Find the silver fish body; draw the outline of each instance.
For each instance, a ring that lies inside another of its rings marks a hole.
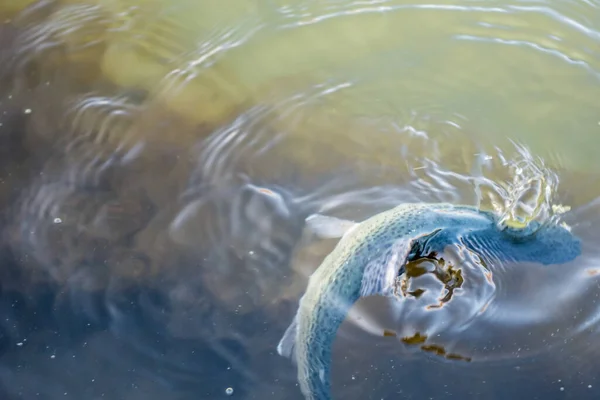
[[[442,253],[445,247],[454,243],[461,243],[488,260],[504,262],[536,262],[544,264],[561,264],[572,260],[581,253],[580,241],[566,228],[556,225],[537,226],[535,221],[525,230],[499,229],[495,217],[492,213],[480,211],[474,207],[445,204],[404,204],[374,216],[348,229],[334,249],[311,276],[306,290],[299,303],[299,308],[291,324],[278,345],[279,354],[294,359],[298,369],[298,381],[302,392],[307,400],[331,400],[330,379],[331,349],[338,329],[352,306],[360,297],[376,295],[392,296],[396,279],[417,248],[419,254]]]

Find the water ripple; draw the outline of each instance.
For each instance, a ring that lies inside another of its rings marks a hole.
[[[523,360],[553,351],[568,342],[574,341],[598,329],[600,306],[594,299],[598,276],[597,261],[600,252],[588,239],[594,235],[574,225],[574,232],[584,239],[583,254],[576,263],[547,267],[532,264],[522,265],[499,264],[482,265],[479,256],[458,247],[447,250],[443,257],[447,266],[433,268],[448,268],[448,263],[462,271],[464,282],[447,303],[439,308],[438,303],[444,296],[444,283],[430,273],[410,279],[405,292],[414,294],[399,301],[390,300],[387,305],[359,306],[349,315],[349,324],[377,336],[390,329],[400,337],[408,338],[417,332],[427,338],[426,344],[443,347],[445,352],[467,357],[474,362],[501,363],[518,358]],[[510,223],[537,220],[543,223],[559,223],[563,219],[576,219],[578,206],[572,211],[565,211],[556,206],[561,200],[558,195],[559,175],[545,165],[542,159],[533,156],[525,146],[515,144],[512,152],[482,150],[472,156],[475,162],[469,165],[456,165],[452,171],[440,163],[423,158],[417,162],[423,166],[414,170],[413,179],[403,188],[376,187],[350,190],[342,185],[336,188],[342,192],[321,190],[296,199],[303,203],[310,202],[321,212],[359,221],[380,210],[371,203],[375,202],[384,209],[401,202],[420,201],[445,201],[474,204],[490,209]],[[311,270],[306,261],[317,258],[298,249],[295,266],[307,280]],[[564,321],[569,320],[575,309],[577,315],[571,326],[565,328]],[[595,222],[600,221],[598,210],[595,206],[596,212],[591,216]],[[345,329],[339,335],[347,339],[352,336]],[[305,251],[312,252],[316,249],[310,246]],[[470,191],[469,200],[464,197]]]
[[[376,14],[388,18],[395,18],[394,13],[413,10],[426,12],[436,16],[436,11],[447,12],[467,12],[477,15],[479,31],[473,26],[457,24],[449,35],[458,39],[528,46],[542,52],[559,57],[570,63],[580,65],[597,75],[599,70],[595,53],[595,42],[600,39],[600,31],[591,24],[589,26],[570,17],[548,6],[528,6],[522,5],[488,6],[474,2],[467,4],[399,4],[393,1],[328,2],[317,4],[306,2],[293,6],[286,5],[279,9],[284,20],[294,20],[281,25],[281,29],[292,29],[302,26],[311,25],[340,17],[364,14]],[[540,26],[544,26],[546,31],[536,28],[525,22],[530,18],[542,19]],[[568,45],[577,39],[578,47]],[[581,10],[580,14],[585,17],[585,10]],[[574,39],[573,35],[581,35]],[[544,17],[550,21],[543,21]]]
[[[238,117],[231,123],[217,130],[197,146],[199,164],[197,166],[197,173],[193,175],[190,181],[190,190],[194,191],[198,188],[212,183],[223,182],[237,174],[244,164],[255,163],[268,156],[271,151],[289,136],[288,132],[293,129],[294,122],[301,118],[305,107],[315,101],[323,101],[323,98],[352,86],[350,82],[317,84],[305,91],[294,94],[277,102],[275,106],[266,105],[254,107]],[[278,130],[274,121],[286,121],[285,130]]]
[[[19,35],[17,46],[18,52],[15,56],[17,63],[21,69],[29,62],[39,57],[49,50],[61,47],[71,56],[81,56],[81,53],[103,44],[104,34],[110,23],[109,18],[101,6],[84,4],[75,4],[52,10],[48,19],[41,22],[36,18],[35,22],[30,22],[28,17],[32,11],[20,15],[15,22],[16,26],[23,25],[27,28]]]
[[[293,23],[281,26],[285,29],[314,24],[338,17],[369,13],[380,14],[407,9],[436,10],[461,11],[478,11],[500,13],[508,13],[509,11],[499,7],[484,7],[472,5],[464,6],[456,4],[452,5],[434,4],[394,4],[395,0],[378,0],[373,1],[342,2],[343,5],[329,6],[330,2],[326,3],[324,10],[309,11],[308,6],[300,7],[296,10],[286,7],[279,11],[287,18],[293,18],[297,20]]]
[[[14,91],[2,96],[2,107],[11,107],[23,127],[16,130],[28,151],[1,154],[32,170],[23,174],[22,188],[1,197],[17,199],[2,215],[4,237],[15,266],[1,270],[4,320],[0,326],[0,352],[13,355],[14,370],[0,366],[2,376],[17,376],[23,362],[21,336],[32,341],[38,326],[15,323],[21,314],[50,313],[48,329],[66,338],[73,321],[90,324],[126,356],[137,354],[138,362],[114,361],[102,341],[90,358],[118,366],[130,385],[128,371],[139,370],[143,381],[156,383],[168,393],[191,387],[190,394],[217,398],[230,383],[242,397],[249,381],[255,397],[289,396],[296,382],[291,365],[274,356],[274,344],[313,272],[335,243],[312,234],[305,219],[314,212],[359,221],[404,202],[446,202],[471,204],[496,212],[504,224],[563,223],[583,239],[583,255],[573,264],[546,267],[492,263],[458,245],[446,250],[443,261],[426,260],[404,277],[402,302],[378,299],[358,305],[339,334],[367,371],[368,380],[353,379],[352,365],[337,367],[349,397],[386,397],[395,391],[410,398],[500,396],[472,383],[489,379],[494,367],[505,365],[495,383],[502,383],[514,366],[530,372],[522,380],[562,373],[593,366],[595,336],[600,328],[598,227],[600,223],[595,134],[600,32],[597,1],[553,2],[415,1],[411,3],[395,0],[242,2],[228,9],[214,2],[175,2],[126,0],[118,2],[41,2],[0,29],[0,42],[16,52],[1,52],[3,85]],[[419,366],[421,350],[432,356],[462,355],[477,367],[438,369],[451,387],[440,389],[434,362]],[[64,382],[53,371],[43,377],[53,393],[63,393]],[[389,328],[411,343],[373,338]],[[394,366],[416,372],[398,384]],[[234,380],[215,392],[212,380]],[[427,385],[405,389],[414,376]],[[380,376],[389,359],[392,373]],[[41,335],[40,348],[47,348],[46,336]],[[112,398],[124,393],[110,387]],[[90,327],[77,337],[90,337]]]
[[[473,41],[493,43],[498,43],[508,45],[527,46],[540,51],[557,57],[571,64],[580,66],[600,78],[600,72],[590,66],[589,63],[584,60],[572,58],[558,50],[546,48],[538,44],[532,42],[520,40],[510,40],[499,38],[480,37],[469,35],[459,34],[454,37],[459,40]]]

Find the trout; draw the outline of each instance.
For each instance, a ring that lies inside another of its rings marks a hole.
[[[405,266],[408,262],[433,253],[441,254],[448,245],[462,245],[491,263],[490,268],[496,263],[511,262],[531,262],[546,265],[561,264],[574,260],[581,252],[581,242],[567,227],[552,223],[542,224],[534,220],[524,227],[516,228],[500,225],[495,214],[469,206],[445,204],[403,204],[358,223],[317,215],[308,221],[321,236],[341,237],[335,248],[309,278],[307,288],[300,300],[297,312],[278,345],[277,350],[280,355],[291,358],[296,363],[299,386],[306,400],[331,400],[330,375],[332,346],[338,329],[352,306],[359,298],[369,296],[394,296],[396,280],[405,272]]]

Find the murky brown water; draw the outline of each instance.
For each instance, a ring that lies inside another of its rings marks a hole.
[[[300,399],[294,366],[274,349],[291,319],[310,274],[337,242],[315,238],[305,226],[305,217],[317,212],[359,221],[403,202],[453,202],[548,219],[553,204],[571,208],[560,216],[584,242],[583,253],[575,262],[558,266],[516,265],[492,267],[492,275],[482,275],[459,253],[447,256],[465,279],[443,308],[426,309],[447,292],[438,275],[427,273],[409,278],[406,291],[426,293],[400,302],[377,298],[361,300],[340,330],[334,349],[333,390],[335,398],[386,399],[594,399],[600,395],[598,358],[600,198],[600,3],[596,1],[323,1],[241,0],[233,8],[220,1],[164,0],[5,0],[0,7],[0,196],[2,228],[0,280],[0,394],[3,399]],[[441,348],[470,361],[440,357]]]

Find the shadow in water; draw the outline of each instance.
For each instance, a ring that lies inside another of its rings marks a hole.
[[[199,336],[187,338],[175,337],[167,329],[171,307],[162,290],[133,283],[110,294],[103,290],[94,292],[76,291],[66,294],[64,286],[27,283],[18,290],[19,281],[26,281],[19,270],[19,264],[6,248],[2,253],[2,288],[0,294],[0,311],[3,316],[0,326],[0,379],[11,388],[7,393],[17,398],[131,398],[172,398],[181,399],[226,397],[225,388],[232,387],[242,397],[251,378],[245,367],[249,360],[245,344],[237,337],[207,338]],[[235,324],[254,326],[253,316],[235,317]],[[213,323],[213,316],[207,314],[200,316],[207,325]]]

